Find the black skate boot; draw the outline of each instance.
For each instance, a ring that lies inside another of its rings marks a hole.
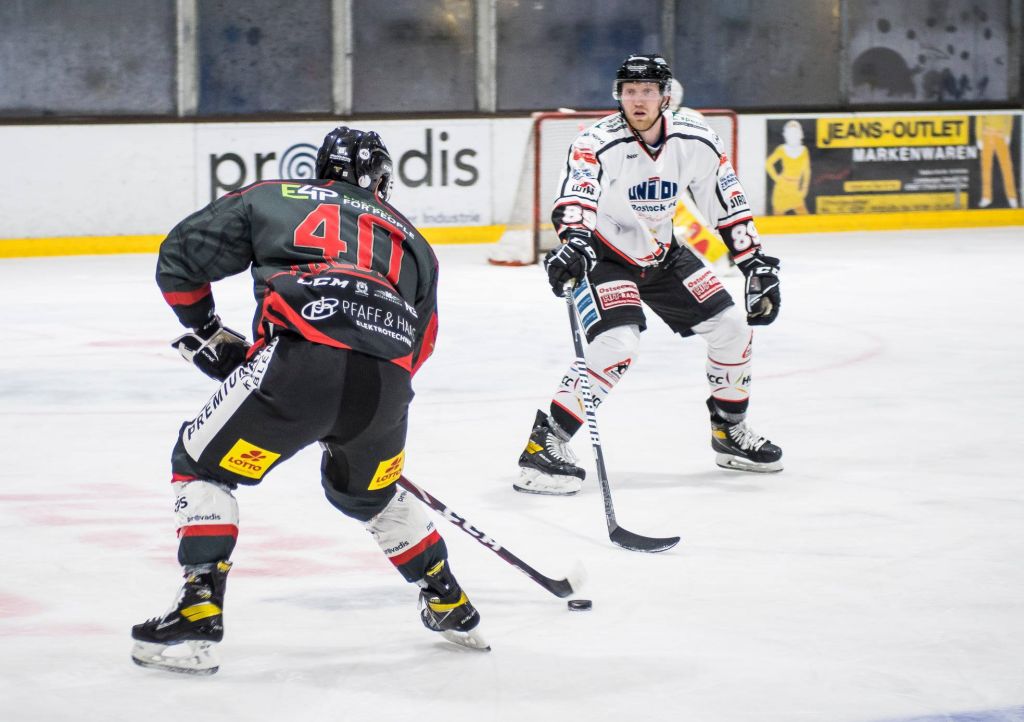
[[[227,575],[231,567],[231,562],[222,561],[212,564],[187,568],[184,583],[173,606],[164,615],[133,626],[132,637],[136,640],[131,653],[133,661],[138,665],[189,674],[213,674],[220,668],[212,647],[223,639],[223,606]]]
[[[743,421],[733,423],[725,419],[710,397],[707,404],[711,416],[712,436],[711,443],[713,450],[717,452],[716,462],[721,468],[766,473],[783,471],[781,448],[756,433]]]
[[[451,573],[446,561],[441,561],[431,568],[419,583],[421,587],[419,602],[421,620],[426,628],[432,631],[439,632],[448,640],[465,647],[483,651],[490,651],[490,647],[477,629],[481,617]]]
[[[520,477],[512,486],[519,492],[553,495],[575,495],[583,488],[581,482],[585,477],[585,471],[574,463],[578,460],[568,444],[571,437],[550,417],[542,411],[538,410],[529,440],[519,459]]]

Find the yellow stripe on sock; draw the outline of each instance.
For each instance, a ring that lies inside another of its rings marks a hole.
[[[462,592],[457,602],[450,604],[442,604],[432,600],[428,602],[428,605],[431,610],[435,612],[448,612],[468,602],[466,595]]]
[[[180,613],[189,621],[196,621],[221,614],[221,608],[215,604],[208,602],[183,608]]]

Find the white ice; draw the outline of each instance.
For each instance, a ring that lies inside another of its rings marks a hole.
[[[680,546],[659,556],[628,552],[610,545],[586,437],[574,441],[591,474],[580,497],[552,498],[515,494],[510,484],[536,408],[545,405],[573,354],[564,306],[548,290],[540,268],[491,268],[484,246],[441,247],[441,333],[436,354],[416,379],[406,474],[536,568],[559,578],[579,559],[588,571],[592,612],[568,612],[566,606],[450,524],[439,521],[458,577],[481,612],[491,654],[457,649],[421,627],[415,609],[416,589],[402,581],[361,527],[333,510],[321,496],[317,451],[311,448],[238,495],[243,523],[228,589],[221,672],[205,679],[139,669],[128,660],[130,625],[163,612],[180,586],[169,482],[169,453],[179,424],[202,406],[213,385],[167,347],[180,328],[152,282],[152,255],[0,260],[0,303],[5,352],[0,357],[0,540],[0,718],[6,722],[100,721],[221,722],[376,720],[500,721],[875,722],[883,720],[1003,722],[1024,720],[1024,480],[1021,291],[1024,231],[1009,228],[768,237],[767,246],[783,259],[783,309],[777,324],[756,332],[751,424],[785,449],[785,472],[762,476],[719,470],[709,446],[702,341],[674,337],[653,317],[637,363],[598,415],[619,522],[636,533],[683,536]],[[233,327],[247,329],[253,304],[245,276],[215,286],[221,314]]]

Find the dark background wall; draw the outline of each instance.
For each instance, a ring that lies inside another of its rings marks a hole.
[[[592,109],[611,107],[611,82],[615,69],[629,52],[663,52],[686,87],[687,105],[776,111],[1020,106],[1022,102],[1022,0],[601,0],[302,0],[103,0],[3,0],[0,4],[0,118],[7,120],[80,117],[216,117],[508,113],[565,107]]]

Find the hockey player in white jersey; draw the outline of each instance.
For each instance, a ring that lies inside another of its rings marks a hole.
[[[671,71],[664,59],[656,55],[632,55],[619,67],[612,91],[620,110],[584,130],[570,146],[551,218],[562,244],[547,254],[544,263],[553,292],[561,297],[569,283],[588,342],[587,363],[595,406],[601,403],[636,361],[640,335],[647,325],[642,302],[683,338],[698,333],[707,344],[706,374],[710,389],[707,403],[717,464],[723,468],[759,472],[781,471],[782,449],[754,431],[745,421],[750,393],[753,326],[773,323],[780,309],[779,260],[763,253],[747,200],[720,139],[698,115],[668,111]],[[513,488],[528,493],[567,495],[578,493],[585,475],[568,443],[584,420],[582,393],[575,367],[570,367],[560,382],[547,413],[538,410],[526,447],[519,459],[520,475]],[[697,209],[719,233],[745,277],[745,318],[713,271],[673,237],[673,215],[683,193],[690,193]]]

